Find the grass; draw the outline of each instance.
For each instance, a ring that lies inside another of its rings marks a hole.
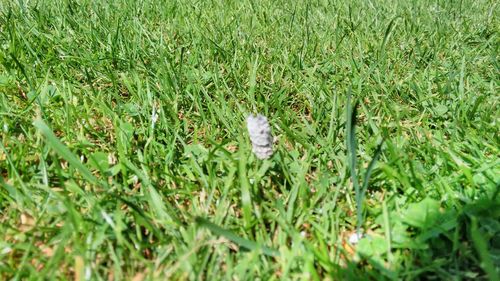
[[[427,279],[456,280],[498,280],[500,261],[500,176],[498,110],[499,74],[498,51],[499,4],[495,1],[336,1],[152,1],[115,0],[102,2],[86,0],[24,1],[4,0],[0,4],[0,279],[151,280],[177,279],[294,280],[404,280]],[[274,157],[261,162],[252,155],[244,120],[249,113],[266,114],[277,138]],[[365,236],[355,246],[346,242],[358,227]]]

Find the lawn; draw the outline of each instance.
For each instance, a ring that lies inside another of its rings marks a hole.
[[[499,56],[500,4],[493,0],[355,0],[257,1],[59,0],[0,0],[0,280],[432,280],[500,280],[500,213]],[[246,124],[247,116],[258,113],[267,117],[273,136],[273,155],[264,161],[254,155]]]

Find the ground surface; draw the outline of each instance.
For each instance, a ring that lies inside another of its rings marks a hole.
[[[499,6],[497,1],[336,1],[131,1],[50,0],[30,1],[0,1],[0,279],[73,279],[80,280],[207,279],[260,280],[431,279],[452,280],[497,278],[500,260],[499,147],[498,123],[499,61]],[[268,117],[276,139],[273,158],[262,162],[253,156],[245,125],[246,115],[259,112]],[[351,91],[353,104],[358,101],[356,131],[351,135],[347,96]],[[365,236],[356,246],[346,242],[355,231],[358,222]],[[384,138],[378,161],[369,166]],[[367,189],[364,198],[358,195],[365,185]]]

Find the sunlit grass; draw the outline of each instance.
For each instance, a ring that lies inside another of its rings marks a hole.
[[[0,6],[0,279],[154,280],[177,279],[286,280],[433,279],[450,280],[498,278],[500,245],[498,102],[498,49],[499,5],[494,1],[237,1],[66,1],[5,1]],[[267,117],[275,140],[272,157],[261,161],[253,155],[245,121],[248,115],[258,113]],[[347,240],[358,231],[365,237],[353,246]]]

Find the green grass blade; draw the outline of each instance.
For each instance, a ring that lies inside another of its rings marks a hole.
[[[251,67],[250,72],[249,83],[249,87],[248,96],[253,107],[254,111],[256,111],[257,110],[256,105],[255,91],[256,85],[256,80],[258,65],[259,57],[258,59],[258,55],[255,59],[255,60]]]
[[[396,20],[398,19],[398,15],[391,20],[386,29],[384,36],[383,41],[380,47],[380,53],[382,56],[385,52],[385,47],[393,32],[394,26],[395,28]]]
[[[57,153],[71,165],[75,168],[81,173],[85,180],[92,184],[97,185],[101,184],[99,180],[95,177],[85,165],[81,163],[79,159],[55,136],[51,129],[47,126],[43,120],[38,119],[33,122],[33,124],[45,137],[48,145]]]
[[[366,192],[368,187],[370,178],[373,170],[378,159],[379,158],[382,151],[382,148],[384,141],[383,139],[380,144],[377,147],[375,154],[369,164],[365,173],[365,175],[363,181],[363,185],[361,191],[361,198],[364,198]]]
[[[471,230],[471,237],[474,245],[479,256],[481,261],[480,265],[486,273],[491,281],[496,281],[500,280],[498,273],[495,269],[495,267],[490,255],[487,244],[483,236],[480,232],[478,228],[478,223],[476,217],[471,217],[471,223],[472,221]]]
[[[352,89],[353,88],[349,87],[347,95],[347,105],[346,109],[347,113],[346,127],[347,137],[348,161],[349,166],[351,174],[351,180],[354,187],[356,200],[357,228],[358,235],[360,232],[362,221],[362,201],[360,189],[358,180],[357,176],[356,165],[356,141],[355,130],[356,122],[357,106],[357,102],[353,107],[351,103],[352,93]]]
[[[249,250],[260,250],[264,254],[270,256],[279,256],[279,252],[277,250],[264,246],[262,246],[257,243],[243,238],[237,235],[233,232],[225,229],[205,219],[197,216],[195,220],[198,225],[208,229],[213,233],[219,236],[225,237],[227,239],[233,242],[239,246]]]
[[[247,159],[245,153],[244,154],[245,149],[240,148],[240,153],[238,171],[240,183],[241,193],[241,199],[243,212],[243,216],[246,228],[250,227],[252,222],[252,205],[251,192],[250,194],[251,187],[247,177],[247,171],[246,167]],[[244,138],[240,137],[240,142],[243,146],[243,139]]]
[[[167,201],[162,199],[162,197],[155,187],[153,185],[150,180],[148,176],[131,162],[127,159],[122,159],[124,165],[129,169],[140,179],[144,186],[147,190],[146,194],[149,204],[154,211],[157,217],[164,223],[168,224],[172,224],[179,223],[179,219],[178,219],[173,211],[173,209]]]

